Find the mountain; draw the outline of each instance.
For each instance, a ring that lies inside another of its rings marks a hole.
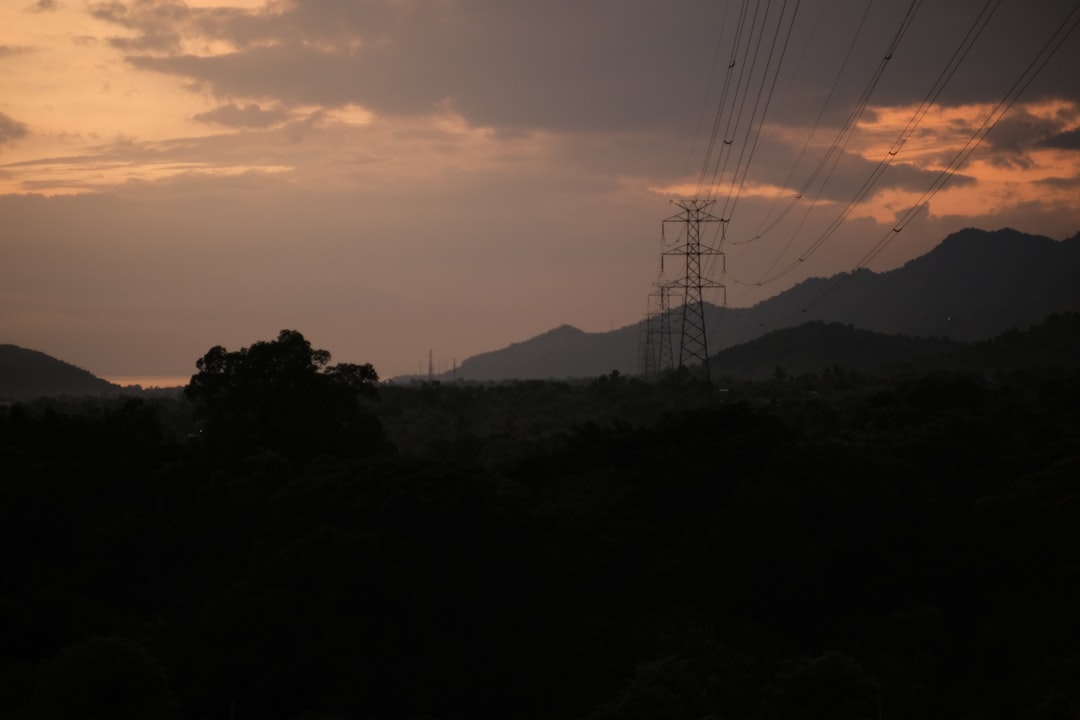
[[[606,374],[619,365],[611,364],[614,359],[633,359],[639,336],[638,326],[629,326],[605,333],[587,333],[568,325],[564,325],[520,343],[515,343],[501,350],[484,353],[466,359],[457,369],[456,376],[463,379],[501,380],[527,378],[537,379],[596,376]]]
[[[881,332],[928,336],[943,336],[961,340],[983,340],[1015,327],[1026,327],[1055,312],[1080,309],[1080,234],[1061,242],[1008,229],[991,232],[968,228],[953,234],[928,253],[910,261],[898,269],[880,274],[865,270],[839,275],[829,280],[811,279],[752,308],[750,314],[766,318],[800,314],[806,319],[831,320]]]
[[[931,251],[894,270],[880,273],[864,270],[823,278],[810,278],[780,294],[749,308],[706,307],[709,349],[714,352],[746,343],[771,331],[802,325],[809,321],[837,323],[888,335],[903,334],[913,337],[940,337],[966,341],[986,340],[1013,328],[1024,329],[1054,313],[1080,310],[1080,233],[1064,242],[1008,229],[989,231],[968,228],[948,236]],[[605,333],[588,333],[566,325],[511,346],[466,359],[457,370],[457,378],[487,380],[563,377],[593,377],[615,370],[625,374],[636,373],[644,322]],[[672,327],[679,327],[679,309],[672,310]]]
[[[0,345],[0,400],[28,400],[44,396],[96,396],[115,395],[122,391],[120,387],[99,378],[87,371],[52,357],[44,353],[9,344]]]

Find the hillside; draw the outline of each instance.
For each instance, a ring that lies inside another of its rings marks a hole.
[[[971,344],[953,353],[934,360],[934,367],[940,367],[973,370],[1002,371],[1021,369],[1070,369],[1080,367],[1080,313],[1053,314],[1040,324],[1024,330],[1012,329],[992,339]]]
[[[0,400],[28,400],[43,396],[99,396],[114,395],[121,391],[119,387],[95,376],[89,372],[40,352],[9,344],[0,345]]]
[[[1011,329],[996,337],[978,342],[964,342],[941,337],[919,338],[896,334],[889,335],[861,329],[839,323],[811,322],[795,327],[773,331],[757,339],[719,352],[710,359],[712,374],[740,380],[764,380],[773,375],[779,366],[788,375],[817,374],[835,366],[869,375],[885,375],[907,370],[928,371],[943,369],[994,372],[1021,369],[1080,368],[1080,313],[1053,314],[1044,322],[1025,330]]]
[[[902,335],[886,335],[841,324],[817,321],[775,331],[754,340],[722,351],[710,358],[713,377],[724,376],[742,380],[762,380],[771,377],[778,367],[791,376],[818,373],[837,365],[866,374],[881,374],[918,363],[924,365],[943,355],[959,352],[964,347],[962,343],[945,338],[914,338]]]
[[[878,273],[867,270],[825,278],[811,278],[778,295],[749,308],[705,307],[711,351],[742,345],[771,331],[794,327],[812,321],[843,324],[888,335],[900,334],[922,338],[940,337],[964,341],[983,341],[1014,328],[1025,329],[1054,313],[1080,310],[1080,234],[1062,242],[1009,229],[993,231],[966,229],[948,236],[932,251],[894,270]],[[644,329],[642,322],[609,332],[589,334],[567,325],[511,346],[465,359],[458,369],[457,378],[487,380],[562,377],[593,377],[615,370],[625,374],[637,373],[639,345]],[[673,326],[678,326],[679,309],[673,310]]]

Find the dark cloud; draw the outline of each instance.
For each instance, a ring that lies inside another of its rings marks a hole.
[[[292,143],[301,143],[307,135],[318,129],[321,122],[325,119],[326,115],[323,111],[316,111],[304,118],[287,124],[283,129],[284,134]]]
[[[15,120],[3,113],[0,113],[0,144],[12,142],[21,138],[28,134],[28,129],[26,125]]]
[[[55,0],[37,0],[27,9],[31,12],[37,13],[46,12],[51,12],[60,9],[61,5]]]
[[[808,199],[819,196],[823,199],[847,204],[859,196],[863,201],[872,199],[883,190],[892,189],[921,192],[932,186],[940,175],[940,170],[927,170],[908,163],[894,162],[885,167],[878,180],[867,188],[867,184],[879,168],[879,163],[850,153],[843,156],[828,177],[823,177],[809,187],[804,197]],[[953,186],[970,185],[977,181],[968,175],[956,174],[948,182]],[[820,190],[821,181],[825,181],[824,190]]]
[[[1036,181],[1035,184],[1042,185],[1053,188],[1063,188],[1065,189],[1080,188],[1080,175],[1066,178],[1058,177],[1054,177],[1046,178]]]
[[[425,114],[450,107],[474,124],[509,133],[538,129],[559,131],[692,130],[706,95],[715,49],[729,50],[735,12],[705,0],[600,0],[588,3],[559,0],[530,4],[475,0],[438,3],[346,3],[312,0],[259,11],[195,8],[170,0],[145,0],[94,4],[93,15],[136,32],[136,37],[112,40],[137,68],[189,78],[194,86],[224,98],[268,98],[287,105],[316,104],[332,107],[354,103],[388,115]],[[857,96],[866,89],[906,10],[893,4],[871,6],[862,33],[856,34],[863,8],[803,3],[769,113],[778,122],[797,125],[813,121],[830,89],[835,90],[823,122],[835,126],[843,122]],[[1038,13],[1009,6],[999,10],[939,99],[942,103],[997,102],[1066,15],[1064,0],[1046,0]],[[925,96],[983,5],[975,0],[923,6],[872,92],[872,104],[916,103]],[[1080,96],[1071,68],[1080,63],[1079,42],[1065,44],[1029,92],[1034,95]],[[208,39],[229,42],[235,50],[210,57],[180,50],[190,41]],[[724,73],[716,72],[712,98],[716,98]],[[851,57],[839,72],[850,45]],[[718,72],[726,67],[719,52]]]
[[[128,6],[119,1],[94,3],[89,5],[89,13],[97,19],[112,23],[136,32],[136,37],[114,37],[108,39],[111,45],[125,52],[177,53],[182,51],[182,35],[192,12],[185,4],[177,2],[160,2],[153,0],[144,0]]]
[[[1073,150],[1080,150],[1080,128],[1076,128],[1068,131],[1063,132],[1044,138],[1040,144],[1040,146],[1060,149]]]
[[[274,98],[286,104],[319,104],[330,107],[355,103],[389,115],[426,114],[450,107],[476,125],[508,130],[632,128],[686,123],[696,113],[715,42],[715,22],[687,25],[676,18],[700,3],[683,0],[657,13],[655,3],[639,0],[582,4],[565,1],[523,6],[476,1],[418,6],[411,3],[298,3],[282,14],[201,12],[186,24],[187,32],[229,41],[237,48],[234,52],[208,57],[191,54],[133,53],[128,59],[138,68],[187,77],[220,97]],[[112,8],[98,15],[132,28],[132,13]],[[683,71],[668,75],[671,62],[680,62]],[[716,21],[717,11],[708,9],[704,17]],[[146,20],[147,32],[157,25]]]
[[[999,121],[984,140],[985,147],[990,150],[1016,154],[1020,154],[1034,146],[1043,144],[1049,136],[1053,136],[1061,130],[1061,124],[1055,119],[1040,118],[1022,110],[1014,111]]]
[[[269,109],[264,109],[257,104],[251,103],[241,107],[234,103],[230,103],[196,115],[192,119],[201,122],[237,128],[267,128],[275,125],[289,117],[289,111],[280,105]]]
[[[268,46],[210,57],[191,55],[159,56],[133,56],[128,58],[130,63],[140,69],[188,77],[219,96],[248,97],[273,97],[289,104],[313,104],[331,106],[342,106],[355,99],[357,93],[345,82],[326,83],[324,79],[348,77],[351,65],[348,58],[306,47]]]
[[[1001,3],[957,70],[948,80],[938,102],[951,105],[1000,101],[1074,10],[1074,4],[1065,0],[1042,0],[1037,3]],[[956,2],[923,4],[883,78],[883,92],[896,101],[919,102],[925,97],[986,4],[977,0],[960,0]],[[1026,92],[1024,97],[1080,97],[1074,70],[1080,63],[1080,43],[1075,35],[1058,50]]]
[[[118,24],[127,27],[131,27],[131,22],[128,16],[128,8],[124,3],[116,1],[109,2],[91,3],[88,8],[91,15],[97,19]]]

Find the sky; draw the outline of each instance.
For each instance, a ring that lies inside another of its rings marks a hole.
[[[1062,240],[1080,231],[1080,33],[1054,34],[1080,18],[1073,0],[984,0],[949,2],[646,0],[127,0],[0,0],[0,340],[47,353],[107,378],[183,378],[215,344],[235,349],[295,328],[339,362],[371,362],[383,378],[426,371],[430,349],[436,370],[566,324],[597,333],[641,321],[657,281],[678,279],[678,258],[667,257],[659,279],[661,252],[682,242],[673,201],[714,201],[702,241],[724,252],[706,271],[727,289],[706,299],[746,307],[806,279],[865,267],[883,272],[925,253],[956,229],[1007,227]]]

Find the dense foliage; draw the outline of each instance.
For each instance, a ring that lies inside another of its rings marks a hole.
[[[15,405],[0,414],[0,530],[5,578],[0,593],[0,706],[10,718],[589,718],[1076,718],[1080,712],[1080,568],[1080,371],[1018,371],[989,380],[978,374],[938,372],[879,381],[835,368],[824,374],[727,385],[722,394],[613,376],[582,383],[382,387],[369,438],[325,395],[326,360],[294,336],[283,337],[290,351],[254,346],[239,356],[212,349],[185,398]],[[266,396],[277,383],[243,375],[263,350],[313,401],[303,408]],[[215,433],[226,422],[251,422],[240,452],[210,452],[196,428]],[[347,429],[361,453],[342,438],[316,446],[302,424]],[[246,416],[256,402],[279,425]],[[357,414],[368,412],[374,401],[353,396]]]
[[[357,399],[376,397],[377,374],[371,365],[341,364],[329,366],[330,352],[312,347],[299,331],[282,329],[276,340],[259,342],[232,353],[217,345],[195,363],[198,371],[185,389],[185,395],[195,403],[198,417],[204,422],[201,430],[212,451],[220,455],[241,459],[261,450],[279,451],[294,459],[306,459],[322,452],[341,454],[367,452],[381,444],[377,423],[371,415],[362,411]]]

